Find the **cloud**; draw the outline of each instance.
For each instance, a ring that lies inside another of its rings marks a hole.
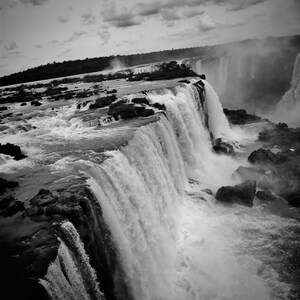
[[[188,18],[192,18],[199,15],[203,15],[204,13],[204,11],[194,7],[193,8],[189,7],[187,7],[183,9],[182,14],[185,18],[190,19]]]
[[[220,25],[220,23],[213,21],[208,15],[204,15],[200,17],[198,25],[198,29],[202,32],[206,32],[214,29]]]
[[[57,55],[57,57],[63,57],[70,53],[72,49],[70,48],[65,50],[64,51]]]
[[[173,9],[165,9],[163,10],[162,10],[161,14],[163,19],[167,21],[171,21],[181,19],[181,18],[178,14],[177,10]]]
[[[34,47],[37,48],[42,48],[42,45],[38,44]]]
[[[103,30],[105,31],[97,32],[97,33],[101,38],[103,43],[101,44],[103,45],[107,44],[109,41],[111,35],[109,31],[107,30]]]
[[[10,51],[18,48],[18,46],[15,41],[10,41],[9,43],[4,46],[4,47],[6,51]]]
[[[101,13],[104,22],[118,28],[124,28],[132,26],[141,24],[143,22],[142,21],[138,19],[136,15],[131,11],[126,11],[118,12],[115,5],[114,1],[109,1],[111,2],[107,2],[103,5],[103,9]]]
[[[40,6],[41,5],[46,4],[44,3],[48,2],[48,0],[21,0],[19,1],[26,5]]]
[[[85,12],[87,13],[83,13],[82,12],[81,17],[83,21],[84,25],[91,25],[96,23],[96,16],[94,15],[90,12]]]
[[[163,7],[161,2],[154,2],[150,4],[148,3],[139,3],[137,7],[138,13],[141,16],[149,16],[159,14],[161,10]]]
[[[58,44],[59,42],[59,40],[52,40],[47,42],[49,43],[47,44]]]
[[[78,39],[83,36],[86,36],[87,34],[87,32],[83,31],[75,31],[69,38],[65,40],[62,44],[74,41]]]
[[[58,15],[58,19],[60,23],[64,23],[68,21],[68,18],[67,17],[59,16]]]
[[[242,0],[244,1],[238,0],[233,0],[231,1],[230,2],[230,7],[226,10],[231,11],[236,11],[245,9],[249,7],[266,1],[267,0]]]

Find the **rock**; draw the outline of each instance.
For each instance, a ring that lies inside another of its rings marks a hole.
[[[31,106],[41,106],[42,105],[39,101],[35,100],[33,101],[31,101]]]
[[[0,111],[3,111],[8,109],[8,107],[3,106],[5,107],[0,107]]]
[[[89,108],[92,109],[101,108],[110,105],[117,100],[117,96],[115,95],[109,95],[111,96],[101,97],[95,100],[96,101],[92,104],[91,104]]]
[[[113,116],[117,120],[119,116],[123,119],[128,119],[141,116],[144,117],[154,115],[154,111],[151,109],[146,108],[141,106],[137,106],[131,103],[126,103],[119,101],[118,102],[111,104],[107,113],[107,114]]]
[[[274,196],[269,190],[265,190],[263,191],[257,191],[256,196],[259,199],[263,201],[269,202],[272,201],[276,200],[276,196]]]
[[[10,204],[15,201],[15,198],[11,196],[8,196],[0,200],[0,210],[3,210],[9,207]]]
[[[289,192],[285,192],[279,195],[285,198],[287,200],[288,204],[294,207],[299,207],[300,205],[300,191],[293,191]]]
[[[130,101],[133,103],[138,104],[143,104],[148,105],[150,104],[148,99],[144,97],[142,98],[134,98]]]
[[[257,163],[272,164],[278,164],[283,162],[287,160],[287,157],[279,153],[275,154],[271,151],[267,149],[268,150],[261,148],[260,149],[253,151],[248,158],[248,161],[253,164]]]
[[[263,120],[259,117],[254,115],[247,114],[246,110],[241,109],[239,110],[231,110],[224,108],[223,111],[230,123],[234,125],[243,125],[251,123],[258,122],[262,121]]]
[[[37,195],[30,200],[30,202],[31,204],[36,206],[43,207],[50,204],[54,203],[57,201],[57,197],[53,196],[51,192],[48,190],[44,189],[40,189],[40,190]]]
[[[153,102],[152,107],[156,108],[160,110],[164,110],[165,111],[166,110],[166,106],[164,104],[156,103],[158,102],[154,103]]]
[[[204,80],[206,80],[206,75],[204,74],[202,74],[198,76],[200,77],[200,78]]]
[[[3,194],[6,190],[7,189],[12,189],[18,186],[19,185],[18,182],[14,181],[9,181],[5,179],[1,178],[0,179],[0,194]]]
[[[115,89],[111,89],[113,90],[109,90],[105,93],[107,94],[110,94],[117,93],[117,90]]]
[[[27,156],[22,153],[20,147],[16,145],[8,143],[4,145],[0,144],[0,153],[1,153],[15,157],[14,158],[14,160],[20,160],[26,158]]]
[[[24,205],[24,203],[20,201],[16,201],[13,205],[10,206],[2,212],[0,214],[1,215],[5,217],[13,216],[15,214],[21,211],[23,211],[25,210]]]
[[[208,189],[206,189],[201,190],[209,195],[213,195],[213,194],[212,190],[207,188]]]
[[[256,188],[256,181],[245,181],[244,183],[238,184],[234,186],[224,186],[218,189],[217,193],[216,194],[216,200],[226,203],[235,203],[251,207],[253,206],[253,201],[255,196]]]
[[[234,149],[232,145],[228,143],[224,142],[223,142],[221,138],[217,138],[214,142],[213,149],[216,153],[220,154],[221,153],[235,157],[236,157],[236,154]]]
[[[24,102],[19,105],[21,106],[26,106],[27,104],[28,103]]]
[[[191,82],[188,80],[179,80],[178,83],[184,83],[189,84]]]

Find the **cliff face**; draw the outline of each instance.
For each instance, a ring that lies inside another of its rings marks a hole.
[[[95,269],[98,276],[101,280],[101,288],[105,295],[106,299],[116,299],[113,292],[114,286],[113,281],[113,277],[122,272],[118,264],[110,233],[102,218],[102,211],[96,198],[85,185],[70,185],[69,187],[54,191],[44,190],[40,190],[36,196],[30,200],[30,207],[23,212],[22,217],[22,226],[34,226],[38,228],[28,235],[21,235],[12,243],[8,243],[4,240],[1,241],[1,269],[0,273],[1,283],[1,299],[48,299],[44,288],[38,283],[38,279],[44,276],[50,263],[55,260],[60,243],[59,238],[64,240],[63,232],[60,229],[61,222],[68,220],[72,222],[79,234],[81,239],[85,246],[85,249],[90,258],[91,264]]]

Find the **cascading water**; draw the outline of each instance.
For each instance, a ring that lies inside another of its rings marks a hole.
[[[207,191],[207,187],[215,190],[222,185],[231,184],[231,174],[241,163],[229,157],[215,155],[211,149],[210,132],[216,137],[230,137],[230,128],[216,94],[208,82],[205,82],[206,97],[204,105],[201,104],[198,91],[193,85],[180,86],[170,90],[149,93],[148,97],[151,103],[158,102],[165,105],[167,112],[159,114],[161,119],[138,128],[129,143],[115,151],[104,152],[106,159],[100,164],[86,160],[78,160],[75,167],[89,177],[88,182],[102,209],[104,220],[110,230],[117,253],[117,258],[124,272],[122,276],[115,274],[115,283],[114,292],[117,299],[132,300],[147,300],[246,299],[283,299],[287,288],[278,284],[275,271],[267,272],[260,261],[247,252],[251,248],[241,251],[242,246],[255,244],[256,237],[244,238],[243,229],[256,225],[258,217],[264,231],[276,228],[282,224],[255,210],[251,213],[250,208],[226,207],[216,205],[213,197]],[[84,299],[95,298],[102,299],[95,277],[78,236],[69,222],[61,226],[64,231],[58,257],[48,269],[48,273],[41,282],[45,287],[52,299]],[[90,276],[95,285],[85,282],[86,276]],[[67,239],[72,246],[65,245],[65,236],[72,237]],[[123,293],[124,284],[128,287],[129,293]],[[277,292],[276,298],[271,292],[270,286]],[[208,129],[206,125],[206,114],[208,114]],[[267,243],[268,237],[263,241],[258,243]],[[268,285],[265,276],[272,284]],[[89,272],[83,273],[82,268]]]
[[[219,60],[218,81],[218,90],[220,94],[224,93],[224,92],[226,88],[228,71],[228,64],[229,58],[227,57],[220,57]]]
[[[60,230],[63,236],[58,252],[57,258],[55,260],[48,268],[47,274],[44,279],[40,279],[40,283],[45,287],[51,299],[59,299],[90,300],[94,299],[101,300],[105,298],[100,291],[95,271],[91,266],[83,245],[77,232],[72,223],[68,222],[65,222],[60,225]]]
[[[196,65],[196,72],[197,74],[201,74],[202,72],[202,61],[201,60],[197,60]]]
[[[299,116],[300,112],[300,52],[296,58],[293,71],[293,75],[291,81],[291,85],[288,91],[284,95],[281,100],[277,103],[275,112],[267,116],[273,121],[279,122],[277,121],[286,122],[290,126],[295,127],[299,126],[300,122]]]

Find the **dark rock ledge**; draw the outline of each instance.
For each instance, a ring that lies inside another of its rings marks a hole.
[[[101,208],[98,201],[85,184],[79,185],[78,184],[67,188],[51,191],[43,189],[34,197],[30,200],[30,204],[20,216],[20,211],[10,218],[16,218],[12,225],[7,228],[2,228],[0,235],[0,299],[18,299],[27,300],[38,299],[49,299],[44,289],[37,280],[46,274],[48,266],[56,257],[60,243],[58,238],[61,234],[59,228],[61,222],[67,220],[73,223],[81,238],[92,265],[96,271],[100,282],[100,288],[104,293],[107,300],[114,299],[114,277],[119,275],[122,279],[122,270],[117,260],[117,255],[112,242],[111,235],[103,220]],[[1,200],[2,209],[8,206],[13,199]],[[125,284],[122,293],[128,294]],[[15,234],[7,234],[11,229]]]

